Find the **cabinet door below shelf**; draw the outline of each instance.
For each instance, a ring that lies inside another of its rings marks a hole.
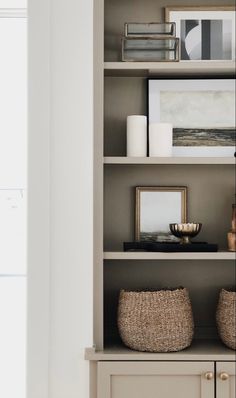
[[[216,384],[217,398],[236,398],[236,367],[236,363],[234,362],[217,362],[216,368],[217,372],[217,382]]]
[[[214,398],[214,362],[119,362],[101,362],[98,363],[98,393],[97,398],[183,398]]]

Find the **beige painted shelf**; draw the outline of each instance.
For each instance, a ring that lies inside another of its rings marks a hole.
[[[219,74],[230,75],[235,74],[235,61],[208,61],[194,62],[182,61],[180,62],[104,62],[104,72],[105,76],[148,76],[160,74],[212,74]]]
[[[235,253],[226,251],[212,252],[174,252],[172,253],[160,252],[116,252],[104,252],[104,260],[228,260],[235,261],[236,257]]]
[[[233,350],[229,349],[217,340],[213,341],[207,340],[196,340],[190,347],[179,352],[171,353],[147,353],[130,350],[124,346],[118,346],[107,348],[101,351],[97,351],[93,348],[87,348],[85,352],[85,359],[90,360],[98,361],[102,360],[107,361],[120,361],[124,360],[131,361],[179,361],[234,361],[236,357]]]
[[[236,158],[232,157],[164,157],[160,158],[156,157],[121,157],[115,156],[117,157],[104,157],[104,164],[147,164],[145,165],[154,164],[193,164],[226,165],[235,165]]]

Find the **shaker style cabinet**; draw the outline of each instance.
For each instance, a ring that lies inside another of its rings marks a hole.
[[[100,362],[98,365],[98,394],[97,398],[172,398],[214,398],[214,362],[151,362],[147,363],[137,362]],[[228,396],[223,397],[228,398]]]
[[[215,362],[145,362],[101,362],[98,363],[98,379],[97,398],[174,398],[236,398],[235,369],[235,362],[217,362],[215,371]]]
[[[235,398],[236,396],[236,363],[234,362],[218,362],[216,365],[216,384],[217,398]]]

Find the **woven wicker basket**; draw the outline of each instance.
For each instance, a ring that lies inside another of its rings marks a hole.
[[[177,288],[179,289],[152,291],[127,291],[121,290],[119,299],[118,314],[118,327],[122,341],[127,346],[132,349],[140,351],[157,352],[164,352],[179,351],[189,346],[192,342],[194,326],[193,321],[192,310],[188,292],[185,288]]]
[[[224,344],[230,348],[236,350],[236,291],[229,291],[222,289],[219,296],[219,300],[216,315],[217,325],[219,334]]]

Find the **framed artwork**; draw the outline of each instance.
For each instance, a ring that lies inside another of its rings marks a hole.
[[[148,81],[148,123],[163,122],[172,123],[173,127],[173,156],[222,157],[229,157],[234,156],[235,150],[235,79],[180,79],[160,79],[150,78]]]
[[[176,22],[176,36],[180,38],[180,60],[188,61],[215,60],[223,60],[227,61],[235,59],[235,6],[198,6],[200,7],[182,6],[175,7],[170,6],[165,9],[166,20],[169,22]]]
[[[176,239],[171,233],[169,227],[169,223],[185,223],[187,220],[187,187],[160,187],[136,187],[136,211],[135,234],[135,240],[140,241],[175,241]]]

